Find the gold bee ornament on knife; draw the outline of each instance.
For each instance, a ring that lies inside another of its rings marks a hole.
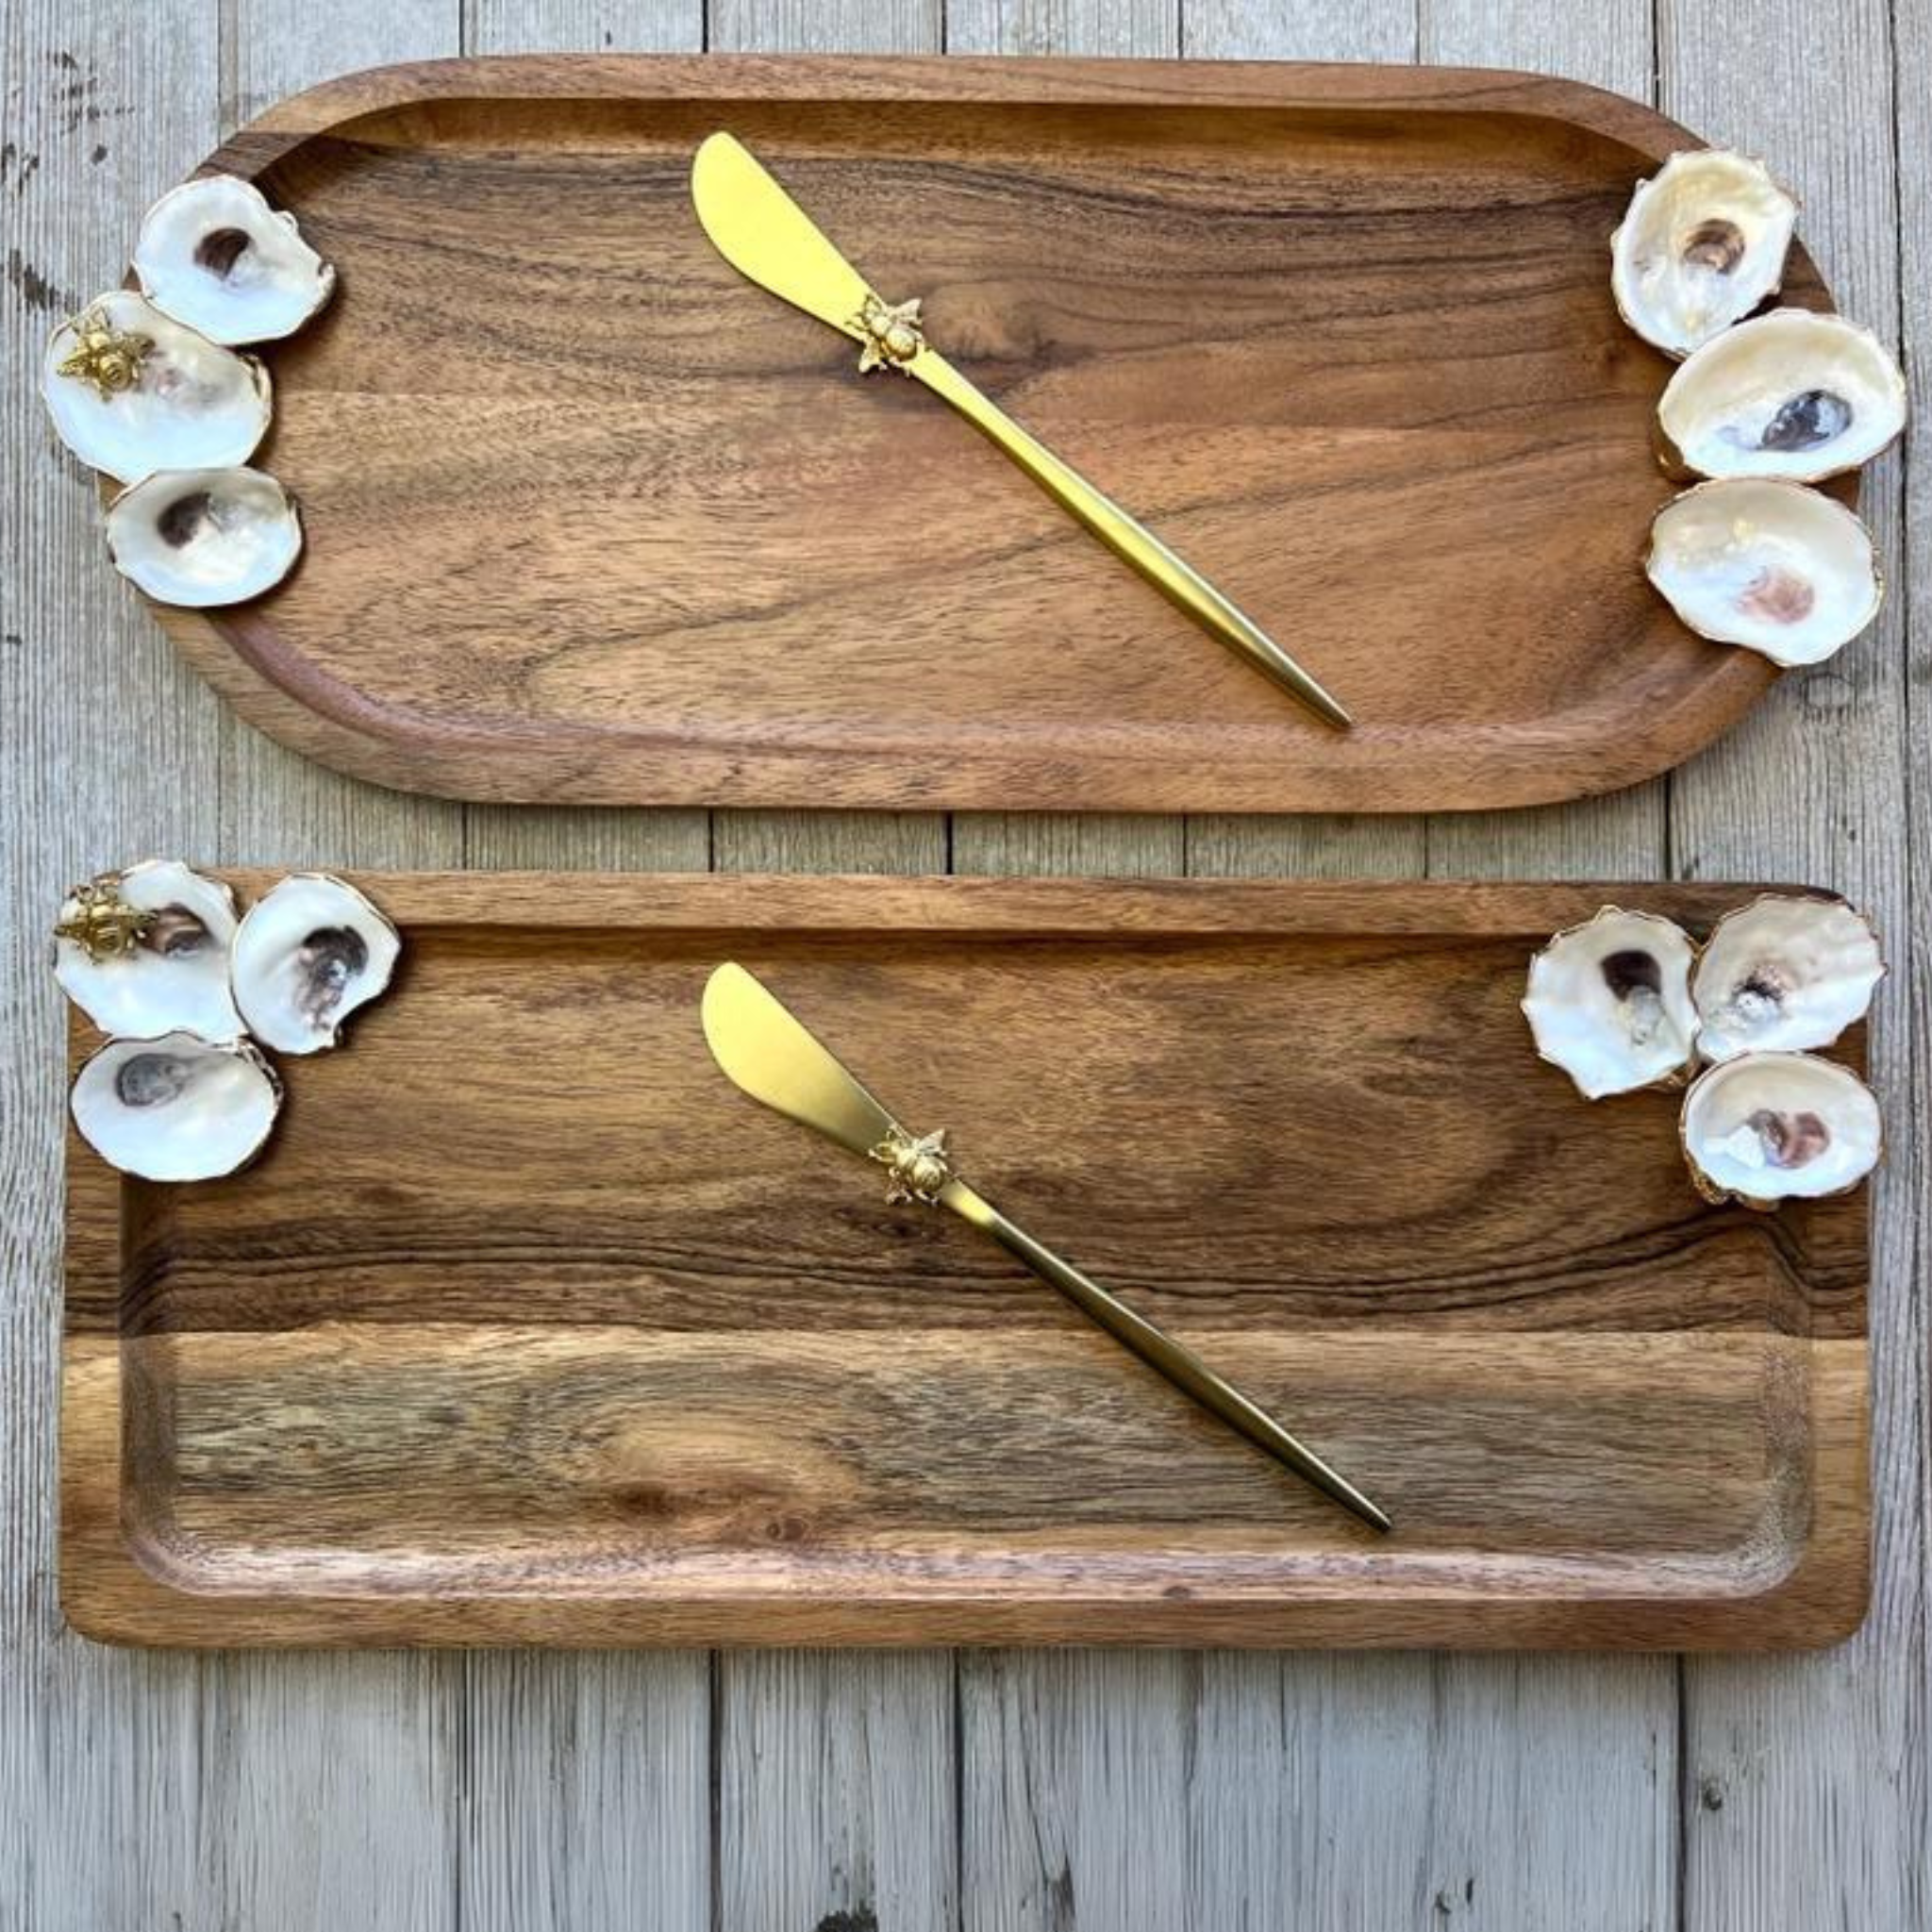
[[[1341,704],[1262,629],[1129,514],[1024,430],[947,361],[924,336],[920,299],[889,304],[872,288],[745,147],[728,133],[719,131],[703,142],[692,163],[691,192],[698,219],[718,252],[743,275],[859,343],[861,373],[895,369],[941,396],[967,418],[1085,527],[1202,627],[1333,725],[1345,729],[1353,721]]]
[[[743,967],[728,962],[712,972],[702,1000],[702,1024],[709,1048],[724,1073],[750,1097],[887,1169],[886,1200],[943,1207],[989,1236],[1180,1391],[1372,1527],[1387,1532],[1391,1521],[1376,1505],[1193,1353],[1019,1227],[969,1185],[953,1167],[943,1128],[922,1136],[910,1133],[777,998]]]

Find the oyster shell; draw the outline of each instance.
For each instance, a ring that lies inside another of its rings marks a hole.
[[[90,1058],[75,1077],[70,1099],[71,1114],[81,1136],[102,1158],[123,1172],[158,1181],[178,1182],[207,1179],[232,1173],[258,1152],[272,1130],[282,1099],[279,1082],[262,1056],[244,1041],[225,1044],[208,1041],[189,1031],[175,1030],[152,1039],[113,1039]]]
[[[1809,483],[1864,463],[1887,447],[1904,428],[1907,406],[1905,379],[1895,359],[1873,333],[1837,316],[1782,308],[1724,331],[1690,356],[1674,374],[1658,404],[1658,425],[1666,443],[1686,469],[1711,477],[1775,476]]]
[[[143,291],[155,306],[219,344],[236,344],[281,338],[292,333],[323,307],[334,290],[335,272],[300,235],[294,217],[273,209],[255,185],[235,175],[216,175],[188,181],[156,201],[143,219],[132,262]]]
[[[1705,482],[1666,504],[1654,522],[1645,574],[1690,630],[1714,641],[1749,647],[1786,667],[1822,662],[1870,625],[1878,611],[1882,589],[1872,536],[1860,520],[1841,505],[1800,484],[1770,478],[1737,478]]]
[[[56,932],[56,978],[69,996],[104,1033],[147,1037],[186,1029],[217,1045],[236,1040],[243,1029],[229,986],[229,957],[238,921],[231,889],[176,860],[149,860],[97,879],[68,897]]]
[[[1767,1208],[1787,1198],[1817,1198],[1844,1191],[1865,1178],[1878,1163],[1882,1141],[1879,1108],[1870,1090],[1850,1070],[1807,1053],[1748,1053],[1709,1067],[1688,1090],[1680,1118],[1682,1144],[1695,1182],[1706,1197]]]
[[[1689,989],[1694,951],[1688,935],[1668,919],[1607,906],[1588,923],[1557,935],[1532,960],[1523,1008],[1541,1056],[1566,1072],[1586,1098],[1595,1099],[1649,1086],[1678,1076],[1691,1060],[1696,1021]]]
[[[244,463],[263,439],[271,418],[271,384],[260,363],[217,344],[163,313],[136,292],[116,290],[96,298],[83,312],[54,329],[42,358],[42,391],[57,432],[80,459],[126,484],[136,483],[160,470],[223,468]]]
[[[235,604],[264,593],[285,578],[301,552],[302,533],[297,510],[276,479],[262,470],[237,468],[159,472],[117,495],[107,513],[108,541],[114,565],[152,599],[174,606],[202,608]]]
[[[1869,921],[1843,901],[1794,895],[1765,895],[1720,920],[1697,964],[1691,991],[1699,1020],[1698,1049],[1707,1059],[1720,1062],[1755,1050],[1795,1050],[1828,1045],[1866,1013],[1886,969],[1877,937]]]
[[[1730,150],[1707,149],[1672,154],[1657,175],[1638,185],[1623,223],[1612,237],[1612,291],[1621,315],[1636,333],[1674,358],[1686,356],[1757,308],[1779,287],[1797,212],[1797,201],[1773,178],[1761,162]]]
[[[400,940],[391,922],[358,891],[340,879],[322,874],[295,874],[280,882],[252,907],[238,929],[232,950],[231,974],[235,1001],[251,1032],[267,1046],[292,1054],[308,1054],[336,1045],[342,1021],[387,989],[400,950]]]

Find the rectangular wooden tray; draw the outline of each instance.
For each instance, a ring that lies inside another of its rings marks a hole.
[[[786,806],[1392,811],[1507,807],[1623,786],[1680,761],[1737,719],[1774,679],[1764,659],[1691,638],[1645,583],[1639,562],[1668,485],[1653,458],[1653,409],[1671,366],[1619,322],[1609,294],[1607,241],[1637,179],[1691,137],[1647,108],[1566,80],[1433,69],[1093,61],[518,58],[380,69],[285,101],[212,159],[260,180],[341,270],[338,298],[313,327],[269,351],[278,411],[266,461],[302,499],[308,551],[284,590],[229,613],[161,613],[191,658],[254,724],[311,756],[384,784],[481,799]],[[928,393],[890,375],[860,378],[850,344],[737,275],[706,242],[689,205],[691,154],[719,125],[740,133],[891,298],[922,294],[932,339],[1025,425],[1175,546],[1330,685],[1360,721],[1347,736],[1326,729],[1167,606]],[[1783,299],[1829,302],[1800,250]]]
[[[1177,1642],[1276,1645],[1790,1646],[1832,1641],[1859,1620],[1867,1588],[1866,1201],[1862,1195],[1762,1215],[1702,1204],[1682,1172],[1671,1093],[1589,1105],[1534,1054],[1516,1004],[1531,947],[1607,896],[1598,887],[394,875],[361,881],[404,927],[405,972],[341,1052],[286,1062],[288,1108],[266,1158],[230,1181],[175,1190],[116,1179],[76,1142],[71,1150],[61,1480],[65,1609],[92,1636],[154,1644]],[[727,956],[756,969],[915,1126],[948,1125],[964,1172],[1023,1221],[1244,1383],[1393,1511],[1397,1533],[1380,1541],[1191,1407],[962,1224],[882,1202],[877,1174],[741,1097],[712,1066],[697,1024],[703,980]],[[1702,927],[1740,888],[1629,887],[1628,897]]]

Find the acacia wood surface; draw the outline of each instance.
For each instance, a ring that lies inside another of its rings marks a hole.
[[[273,353],[279,398],[269,460],[306,505],[308,554],[290,585],[235,612],[162,614],[193,660],[252,723],[358,776],[469,798],[660,804],[1407,810],[1517,805],[1622,787],[1678,761],[1736,720],[1774,678],[1763,660],[1690,636],[1636,569],[1652,514],[1671,490],[1653,458],[1652,413],[1668,363],[1624,328],[1607,293],[1604,243],[1638,173],[1689,136],[1640,106],[1530,76],[1423,69],[1209,64],[561,59],[540,58],[385,69],[282,103],[212,161],[258,176],[341,270],[342,292],[317,325]],[[858,382],[824,328],[743,282],[706,242],[690,210],[689,153],[722,120],[749,140],[884,286],[924,289],[933,340],[1278,629],[1357,712],[1354,732],[1324,731],[1133,578],[915,384]],[[1800,253],[1787,298],[1828,299]]]
[[[184,1190],[109,1181],[74,1146],[63,1601],[83,1630],[130,1641],[1032,1641],[1750,1645],[1826,1641],[1857,1620],[1865,1596],[1863,1197],[1754,1212],[1702,1204],[1683,1173],[1671,1092],[1592,1108],[1534,1056],[1517,1006],[1527,951],[1603,899],[1600,888],[364,875],[406,936],[405,970],[344,1051],[285,1063],[286,1118],[266,1156],[231,1180]],[[878,1178],[741,1096],[712,1065],[695,1018],[705,977],[726,956],[758,970],[921,1128],[945,1120],[974,1180],[1282,1412],[1398,1517],[1384,1545],[1178,1399],[963,1224],[880,1203]],[[1737,887],[1628,892],[1706,927]]]
[[[1914,1094],[1931,1016],[1920,966],[1928,842],[1906,766],[1926,767],[1921,633],[1928,596],[1923,481],[1908,444],[1867,478],[1893,591],[1877,631],[1838,664],[1787,678],[1742,729],[1674,779],[1547,811],[1420,818],[464,810],[340,780],[232,721],[105,569],[84,478],[53,449],[25,374],[58,308],[117,277],[140,210],[232,128],[291,90],[379,60],[532,47],[1114,53],[1521,65],[1611,87],[1770,157],[1805,199],[1804,231],[1848,311],[1900,334],[1919,411],[1925,409],[1932,223],[1924,193],[1932,19],[1924,1],[1607,0],[1581,8],[1529,0],[227,0],[130,9],[95,0],[8,0],[0,191],[11,194],[0,320],[20,380],[2,389],[12,514],[0,522],[8,905],[42,906],[75,875],[154,850],[234,863],[655,865],[759,869],[1491,876],[1790,876],[1833,883],[1878,911],[1895,954],[1871,1040],[1892,1153],[1874,1190],[1876,1585],[1871,1616],[1851,1643],[1812,1657],[1093,1651],[592,1653],[187,1653],[98,1648],[61,1628],[53,1576],[62,1011],[30,931],[4,958],[13,1034],[0,1119],[9,1187],[0,1360],[0,1870],[8,1932],[229,1926],[813,1928],[1165,1931],[1178,1924],[1406,1925],[1423,1932],[1920,1926],[1927,1843],[1924,1252],[1928,1185]]]

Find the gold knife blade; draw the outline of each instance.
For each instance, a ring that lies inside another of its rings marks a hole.
[[[736,962],[725,962],[711,973],[702,999],[701,1019],[708,1044],[722,1070],[742,1091],[769,1108],[824,1135],[863,1158],[899,1129],[892,1116],[761,982]]]
[[[861,344],[860,371],[897,368],[958,409],[1087,529],[1203,628],[1334,726],[1345,729],[1354,722],[1340,702],[1257,624],[1122,508],[1018,425],[925,341],[916,301],[887,304],[747,149],[726,131],[708,136],[693,158],[691,187],[697,218],[715,248],[740,274]]]
[[[1323,1459],[1187,1348],[1011,1222],[951,1169],[943,1131],[914,1137],[759,980],[734,961],[714,970],[702,995],[701,1017],[706,1039],[722,1071],[750,1097],[888,1169],[888,1200],[943,1206],[987,1234],[1174,1386],[1379,1532],[1392,1528],[1388,1515]]]
[[[741,275],[854,340],[865,340],[858,319],[877,294],[735,136],[718,131],[701,143],[691,166],[691,190],[698,220],[717,251]]]

